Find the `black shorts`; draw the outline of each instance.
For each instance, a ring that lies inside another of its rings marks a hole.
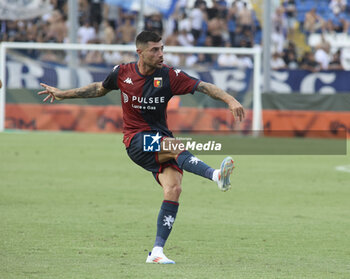
[[[178,166],[177,161],[173,159],[168,161],[164,163],[160,163],[158,159],[158,152],[149,152],[143,151],[143,135],[150,132],[140,132],[135,135],[132,139],[128,148],[127,149],[127,153],[131,160],[146,170],[151,172],[159,184],[158,176],[163,170],[163,169],[170,166],[178,171],[182,174],[183,170]]]

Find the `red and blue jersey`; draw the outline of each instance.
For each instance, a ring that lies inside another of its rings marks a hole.
[[[121,94],[121,100],[123,112],[123,131],[124,137],[123,141],[127,148],[133,136],[138,133],[144,131],[149,131],[160,132],[164,135],[169,136],[173,136],[167,125],[167,104],[174,95],[181,95],[194,92],[201,81],[188,75],[179,69],[171,68],[165,65],[159,69],[157,68],[152,75],[145,76],[140,73],[136,62],[114,66],[113,70],[103,82],[103,87],[112,90],[120,90]]]

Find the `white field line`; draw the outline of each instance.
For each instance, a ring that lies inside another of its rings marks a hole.
[[[350,173],[350,165],[341,165],[343,166],[338,166],[334,168],[338,171],[346,172]]]

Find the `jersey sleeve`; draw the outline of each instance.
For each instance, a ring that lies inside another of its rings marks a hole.
[[[182,70],[178,69],[171,68],[169,72],[170,80],[171,92],[172,90],[173,95],[183,95],[189,93],[193,94],[195,91],[200,81],[199,79],[192,77],[184,72]]]
[[[112,90],[117,90],[119,89],[117,81],[118,81],[118,76],[120,68],[119,65],[118,65],[113,68],[113,69],[106,78],[103,82],[102,85],[104,88]]]

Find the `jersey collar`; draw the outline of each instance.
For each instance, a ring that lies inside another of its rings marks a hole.
[[[137,63],[137,61],[133,64],[135,65],[135,69],[138,75],[139,75],[144,78],[151,77],[157,74],[158,74],[160,69],[157,68],[151,75],[144,75],[140,73]]]

